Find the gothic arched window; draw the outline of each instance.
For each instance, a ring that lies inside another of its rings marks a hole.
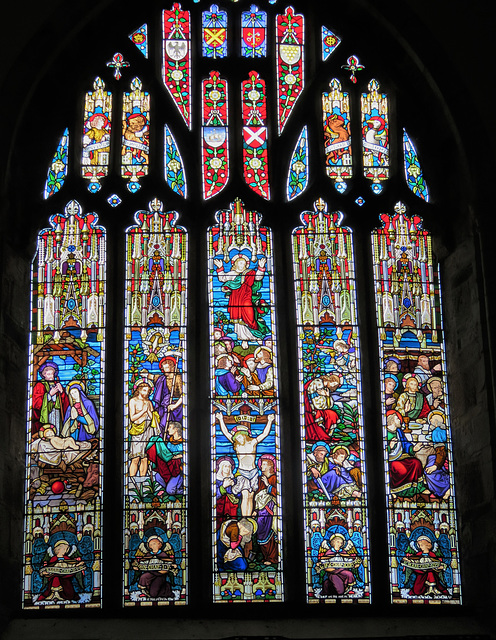
[[[224,602],[370,603],[382,572],[388,571],[392,603],[461,603],[451,436],[439,276],[430,233],[429,177],[424,173],[415,118],[377,57],[364,51],[341,18],[337,24],[306,3],[201,3],[185,1],[143,11],[141,18],[120,17],[121,36],[91,55],[94,76],[83,75],[75,87],[81,99],[74,122],[61,122],[43,193],[49,227],[40,232],[33,266],[27,443],[24,607],[97,608],[107,587],[101,576],[107,553],[122,556],[106,539],[123,536],[122,603],[128,607]],[[387,547],[387,562],[381,569],[374,560],[371,533],[377,546]],[[123,476],[123,510],[112,494],[120,468]],[[382,500],[371,505],[370,486]]]

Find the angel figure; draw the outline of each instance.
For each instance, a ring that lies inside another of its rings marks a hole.
[[[139,545],[133,564],[134,570],[142,570],[143,572],[138,581],[138,585],[144,596],[148,596],[152,598],[159,598],[174,599],[174,594],[172,588],[173,581],[178,572],[178,566],[175,561],[175,557],[173,549],[170,543],[165,541],[158,535],[150,535],[147,540]]]
[[[48,547],[45,560],[43,566],[40,570],[40,576],[47,580],[43,590],[38,598],[38,602],[45,601],[78,601],[78,596],[75,589],[74,580],[79,583],[80,591],[82,591],[82,584],[81,573],[85,568],[85,564],[79,555],[76,545],[71,545],[66,539],[60,539],[54,543],[53,547]]]
[[[346,540],[344,535],[336,532],[330,536],[329,540],[324,539],[320,546],[318,554],[318,560],[315,566],[315,570],[320,574],[320,578],[322,585],[320,596],[341,596],[348,592],[352,585],[356,583],[358,576],[357,569],[361,563],[361,559],[351,539]]]
[[[433,539],[433,534],[424,530],[414,540],[410,539],[408,546],[404,555],[404,534],[398,537],[398,556],[404,571],[405,578],[404,583],[405,588],[409,589],[408,595],[415,597],[433,597],[448,596],[447,582],[450,582],[447,573],[450,558],[449,547],[446,549],[447,536],[441,534],[439,540]]]

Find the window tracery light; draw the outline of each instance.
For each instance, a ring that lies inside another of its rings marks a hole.
[[[139,179],[148,174],[149,162],[150,116],[150,92],[142,90],[142,81],[138,78],[134,78],[131,83],[131,92],[123,92],[122,131],[122,158],[121,173],[123,177],[128,179],[127,188],[132,193],[136,192],[141,186]]]
[[[268,164],[268,141],[266,121],[267,116],[266,97],[266,87],[265,82],[256,71],[250,71],[248,80],[242,81],[241,92],[242,96],[243,142],[243,169],[245,181],[254,192],[266,199],[270,199],[270,190]]]
[[[295,14],[293,7],[287,7],[285,13],[277,15],[276,20],[276,64],[277,86],[278,132],[281,134],[304,87],[304,17],[300,14]]]
[[[305,125],[300,133],[291,158],[288,172],[286,192],[287,200],[291,201],[303,192],[307,187],[309,179],[309,157],[308,134],[308,127]]]
[[[331,30],[324,26],[323,25],[321,29],[322,45],[322,60],[327,61],[331,55],[339,45],[341,43],[341,39],[335,34]]]
[[[267,52],[267,16],[266,12],[259,10],[257,6],[253,4],[248,11],[241,13],[241,56],[248,57],[254,58],[259,57],[265,57]]]
[[[220,193],[225,187],[229,178],[230,168],[229,151],[228,100],[228,85],[226,80],[220,77],[219,71],[211,71],[209,77],[202,82],[202,137],[201,141],[202,149],[202,163],[203,197],[208,199]]]
[[[169,126],[166,124],[164,128],[164,136],[165,140],[164,149],[165,153],[164,158],[165,176],[168,186],[177,194],[185,198],[187,194],[187,185],[183,161],[177,144]]]
[[[110,196],[107,199],[108,204],[114,208],[118,206],[118,205],[122,203],[122,199],[116,194],[115,193]]]
[[[356,72],[363,70],[365,67],[364,65],[360,64],[359,60],[357,56],[351,55],[347,60],[347,65],[342,65],[342,68],[351,71],[350,78],[351,82],[356,85],[357,81]]]
[[[148,25],[145,23],[131,34],[129,37],[132,42],[143,55],[146,58],[148,58]]]
[[[94,82],[94,91],[86,93],[85,101],[83,130],[82,157],[81,161],[83,178],[89,180],[88,190],[93,193],[98,192],[101,188],[101,179],[108,175],[110,156],[110,140],[112,117],[112,95],[110,91],[105,91],[105,83],[98,76]]]
[[[60,140],[47,173],[47,177],[44,190],[44,199],[47,199],[51,196],[59,191],[63,186],[67,175],[68,165],[69,141],[69,129],[66,128]]]
[[[387,94],[379,92],[379,83],[373,78],[368,85],[369,93],[362,93],[361,100],[363,157],[364,176],[373,182],[371,186],[373,193],[378,194],[383,190],[383,182],[389,178],[389,114]]]
[[[192,79],[191,56],[191,28],[190,11],[182,10],[180,3],[174,3],[172,9],[163,11],[163,62],[162,73],[163,81],[174,103],[177,107],[188,128],[191,128],[191,91]]]
[[[429,192],[427,184],[425,180],[416,149],[411,139],[404,128],[403,130],[403,145],[404,167],[405,177],[408,186],[413,193],[427,202],[429,202]]]
[[[218,58],[223,58],[227,56],[227,27],[228,25],[227,12],[220,10],[216,4],[212,4],[209,11],[202,12],[202,56],[215,59]]]
[[[324,135],[324,147],[326,162],[326,173],[334,182],[334,186],[339,193],[344,193],[347,188],[347,180],[353,177],[350,114],[350,98],[348,92],[343,92],[341,83],[337,78],[333,78],[329,84],[330,92],[323,92],[322,97],[323,125]]]
[[[124,60],[123,54],[116,52],[111,61],[107,63],[107,67],[114,69],[114,78],[119,81],[122,77],[122,72],[121,70],[130,66],[129,62]]]

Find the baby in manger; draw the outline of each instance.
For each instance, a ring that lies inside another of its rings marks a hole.
[[[67,437],[63,438],[56,435],[55,427],[49,424],[41,427],[39,433],[39,437],[31,444],[31,453],[35,455],[36,462],[54,466],[60,466],[62,462],[65,466],[74,462],[91,449],[91,443],[88,441],[77,442],[73,437]]]

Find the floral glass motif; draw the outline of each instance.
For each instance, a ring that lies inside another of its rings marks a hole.
[[[259,10],[256,5],[251,5],[248,11],[242,12],[241,17],[241,55],[248,58],[265,57],[267,48],[267,16],[266,12]]]
[[[324,137],[324,148],[327,174],[334,182],[334,186],[338,192],[343,193],[347,188],[346,180],[351,178],[353,174],[352,163],[351,131],[350,122],[350,101],[348,92],[343,92],[339,81],[335,78],[329,83],[330,91],[322,94],[323,123]]]
[[[113,194],[107,198],[107,201],[109,205],[115,208],[116,207],[120,204],[122,203],[122,199],[116,194],[115,193]]]
[[[309,178],[308,171],[309,168],[308,163],[309,158],[308,139],[308,132],[306,124],[302,130],[299,136],[290,161],[287,182],[287,188],[286,192],[288,201],[290,201],[302,193],[307,187]]]
[[[303,15],[295,14],[292,7],[288,7],[284,14],[277,15],[276,22],[276,53],[278,131],[280,135],[304,87],[304,20]]]
[[[320,199],[315,203],[313,212],[304,212],[301,217],[303,225],[293,231],[293,259],[297,307],[298,349],[300,363],[300,397],[306,549],[307,598],[309,603],[366,603],[370,602],[368,528],[360,357],[357,318],[353,239],[351,229],[341,226],[342,213],[327,213],[326,203]]]
[[[408,186],[413,193],[427,202],[429,202],[429,192],[427,184],[424,179],[423,172],[421,167],[416,149],[411,139],[408,135],[405,129],[403,129],[403,143],[404,165],[405,177]]]
[[[182,11],[180,3],[174,3],[172,9],[163,11],[163,60],[162,75],[164,83],[187,126],[191,129],[191,28],[189,11]]]
[[[186,181],[182,159],[175,139],[168,125],[165,125],[164,129],[165,147],[165,155],[164,159],[165,171],[165,177],[168,185],[174,192],[183,197],[186,197]]]
[[[83,214],[77,201],[67,203],[64,213],[50,216],[50,228],[40,231],[31,274],[32,294],[27,416],[26,495],[24,549],[24,580],[23,603],[25,608],[82,608],[99,607],[101,603],[101,521],[103,456],[105,292],[105,232],[95,213]]]
[[[343,65],[340,67],[346,70],[351,71],[350,79],[355,85],[357,82],[356,72],[362,70],[366,67],[360,64],[359,59],[355,56],[350,56],[347,60],[347,65]]]
[[[148,58],[148,30],[146,22],[138,29],[128,36],[133,43],[144,56],[146,58]]]
[[[341,42],[341,39],[325,26],[322,26],[321,30],[322,38],[322,60],[326,61],[334,51]]]
[[[67,175],[68,162],[69,132],[68,128],[66,128],[60,140],[48,171],[44,191],[44,199],[48,198],[59,191],[63,187],[65,179]]]
[[[219,72],[211,71],[209,77],[202,82],[203,105],[202,110],[202,163],[203,197],[208,199],[218,194],[226,185],[229,178],[228,109],[228,88],[227,81],[220,78]]]
[[[363,159],[364,175],[367,179],[372,180],[372,191],[376,194],[381,193],[383,187],[382,182],[388,179],[389,175],[389,119],[387,95],[379,92],[379,83],[374,79],[368,85],[369,93],[362,93],[361,100]]]
[[[434,263],[431,236],[422,226],[422,219],[415,215],[407,216],[405,205],[397,203],[394,214],[380,214],[381,226],[372,233],[372,240],[377,319],[381,363],[382,409],[390,564],[391,596],[393,603],[433,604],[461,602],[459,565],[453,473],[453,460],[438,266]]]
[[[208,11],[202,12],[202,56],[212,58],[222,58],[227,56],[227,12],[220,10],[218,6],[213,4]]]
[[[101,78],[95,78],[93,91],[86,93],[85,100],[82,151],[82,177],[89,180],[88,188],[90,192],[98,192],[101,188],[101,179],[108,175],[108,171],[110,155],[110,139],[112,115],[112,93],[105,90],[105,84]]]
[[[242,108],[243,128],[242,132],[243,140],[243,169],[245,181],[251,189],[264,198],[269,200],[270,194],[268,167],[267,134],[266,118],[267,118],[265,82],[256,71],[250,71],[249,79],[242,82]]]
[[[124,60],[122,53],[115,53],[112,59],[112,61],[107,63],[107,67],[114,69],[114,76],[116,80],[120,80],[122,76],[121,69],[125,68],[130,66],[130,63]]]
[[[139,181],[141,177],[148,175],[149,159],[150,93],[142,90],[142,84],[139,78],[134,78],[131,83],[131,91],[123,93],[122,132],[122,158],[121,173],[123,177],[128,179],[127,188],[132,193],[138,190],[141,186]]]
[[[183,604],[187,603],[187,478],[186,333],[187,232],[176,224],[177,212],[163,212],[162,203],[156,199],[150,203],[148,211],[138,211],[135,215],[136,224],[126,231],[126,272],[124,406],[124,474],[125,480],[124,547],[124,603],[128,606]]]
[[[272,239],[269,229],[260,225],[260,213],[245,210],[241,201],[236,199],[230,209],[217,212],[215,225],[208,231],[210,335],[213,510],[212,514],[214,574],[214,602],[263,602],[283,600],[282,570],[282,521],[280,487],[280,436],[275,326]]]

